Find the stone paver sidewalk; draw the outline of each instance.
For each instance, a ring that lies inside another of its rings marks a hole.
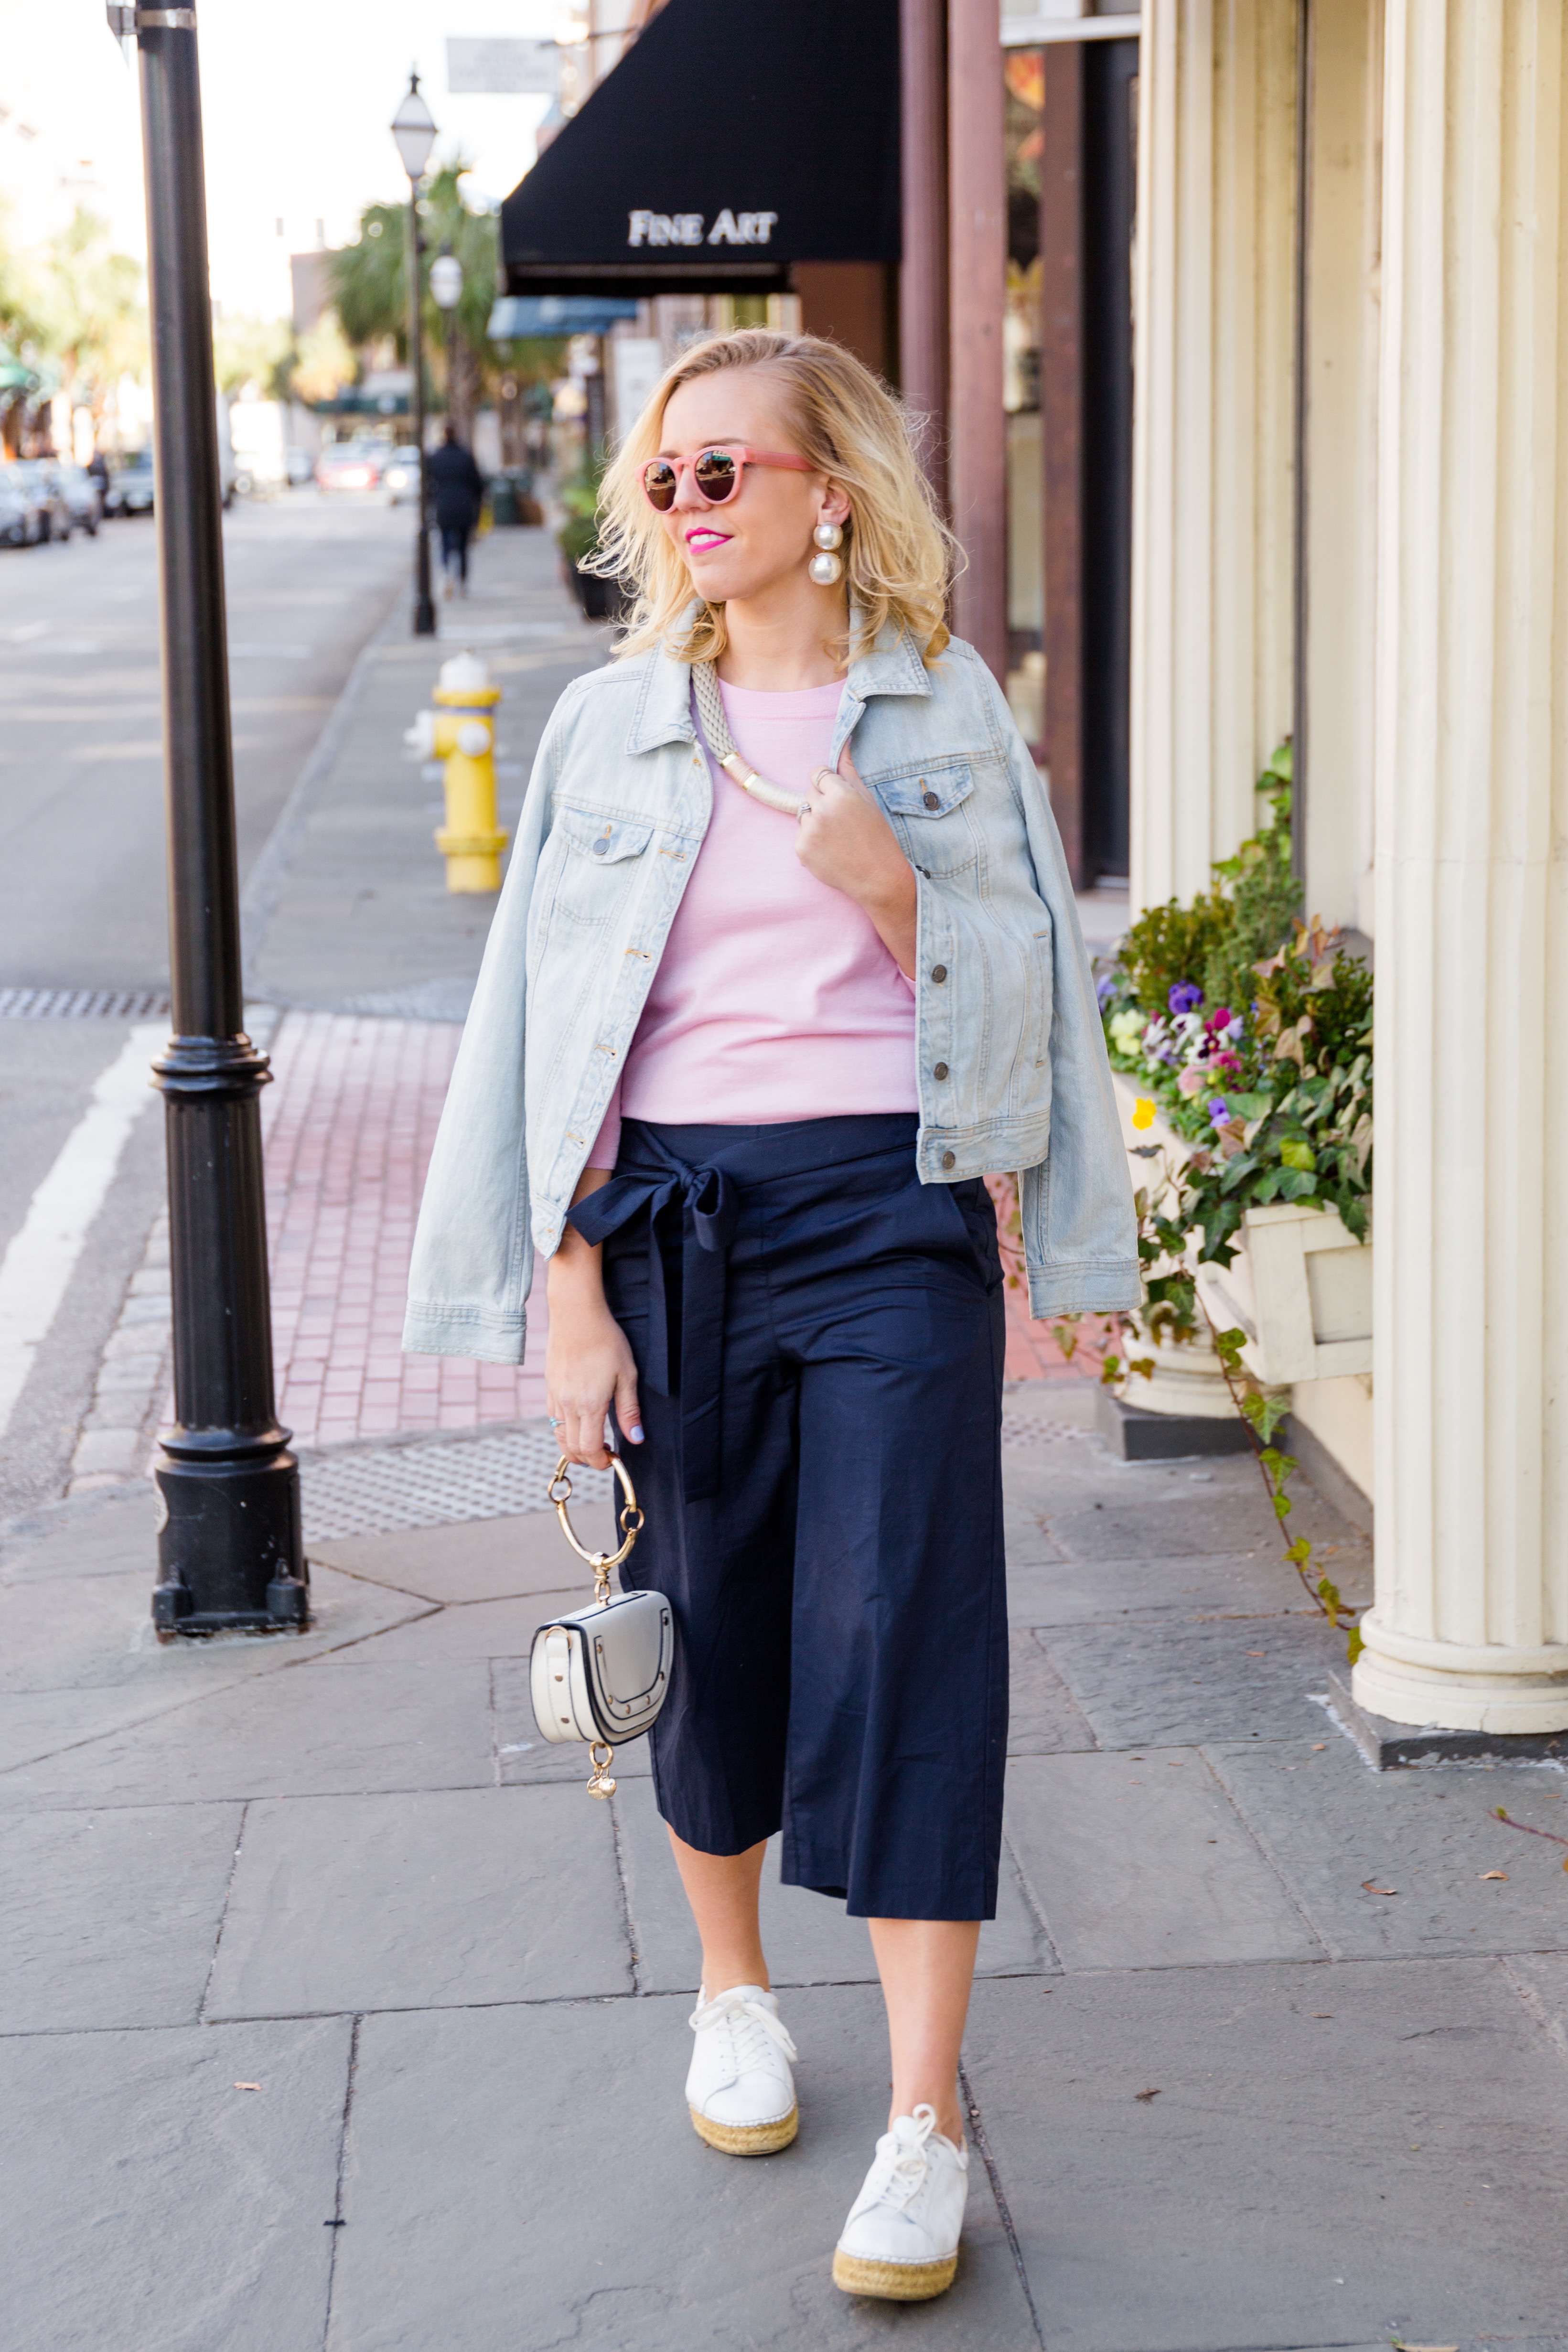
[[[802,2058],[800,2140],[768,2162],[734,2163],[695,2139],[680,2098],[696,1954],[637,1748],[624,1753],[611,1806],[586,1798],[581,1756],[538,1746],[525,1691],[531,1633],[576,1578],[548,1511],[313,1543],[317,1624],[302,1640],[153,1647],[145,1622],[153,1549],[145,1492],[65,1504],[16,1532],[0,1566],[0,2041],[5,2345],[197,2352],[518,2352],[874,2346],[893,2332],[947,2348],[1263,2352],[1263,2347],[1568,2343],[1559,2245],[1568,2173],[1568,1890],[1559,1846],[1505,1827],[1493,1811],[1568,1835],[1563,1774],[1514,1767],[1373,1775],[1317,1701],[1337,1638],[1297,1608],[1246,1463],[1122,1466],[1091,1435],[1088,1389],[1061,1380],[1011,1392],[1006,1451],[1015,1673],[1005,1870],[967,2042],[974,2190],[959,2283],[941,2304],[900,2312],[837,2295],[826,2263],[885,2100],[886,2063],[866,1930],[820,1897],[769,1887],[769,1948]],[[1302,1514],[1352,1592],[1366,1591],[1365,1546],[1309,1495]]]
[[[447,898],[428,837],[439,803],[399,742],[439,654],[389,634],[371,649],[258,874],[249,909],[252,989],[278,1007],[267,1114],[280,1405],[301,1439],[314,1620],[304,1637],[155,1647],[147,1618],[154,1546],[143,1463],[162,1360],[163,1254],[155,1234],[107,1362],[79,1493],[0,1534],[0,2352],[735,2352],[911,2341],[997,2352],[1360,2352],[1375,2344],[1568,2349],[1560,2249],[1568,2168],[1568,1782],[1556,1768],[1453,1768],[1373,1776],[1321,1703],[1342,1640],[1303,1610],[1247,1461],[1123,1465],[1092,1434],[1092,1391],[1012,1294],[1005,1441],[1014,1673],[1005,1869],[966,2045],[973,2195],[958,2284],[936,2305],[893,2309],[837,2295],[827,2262],[887,2097],[880,2009],[865,1929],[831,1903],[768,1883],[768,1945],[802,2058],[800,2140],[767,2162],[734,2163],[695,2139],[681,2099],[696,1955],[639,1748],[623,1753],[612,1805],[584,1796],[583,1758],[538,1744],[526,1692],[533,1626],[583,1584],[542,1496],[541,1315],[521,1370],[403,1359],[396,1347],[412,1222],[489,908]],[[504,681],[502,794],[515,807],[539,726],[564,680],[604,650],[564,605],[547,543],[520,532],[481,550],[479,597],[442,623],[484,647]],[[1352,1600],[1371,1590],[1365,1542],[1309,1494],[1299,1514]],[[608,1526],[601,1480],[584,1479],[584,1527]]]

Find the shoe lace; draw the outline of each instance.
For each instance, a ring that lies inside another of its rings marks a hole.
[[[905,2209],[924,2186],[931,2168],[926,2145],[936,2126],[935,2108],[924,2103],[915,2107],[911,2117],[897,2117],[892,2129],[877,2143],[880,2168],[868,2189],[878,2200],[900,2210]]]
[[[689,2021],[694,2031],[718,2030],[726,2033],[736,2070],[742,2073],[766,2062],[770,2041],[790,2063],[796,2061],[798,2053],[788,2032],[772,2011],[737,1989],[732,1989],[704,2003],[700,1999]]]

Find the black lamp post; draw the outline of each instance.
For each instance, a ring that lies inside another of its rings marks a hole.
[[[218,457],[195,9],[109,7],[110,29],[137,37],[147,198],[169,878],[173,1037],[153,1072],[165,1100],[171,1235],[175,1418],[156,1462],[160,1565],[152,1613],[161,1638],[232,1629],[300,1628],[307,1621],[307,1574],[301,1549],[298,1468],[275,1414],[258,1097],[268,1066],[244,1032]]]
[[[427,164],[437,133],[436,124],[420,90],[418,73],[411,72],[409,85],[394,116],[392,132],[409,181],[409,299],[408,346],[413,382],[413,405],[418,467],[416,580],[413,634],[434,636],[437,628],[432,599],[426,455],[426,405],[423,349],[421,241],[417,186]]]

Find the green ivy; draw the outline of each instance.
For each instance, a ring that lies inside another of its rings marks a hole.
[[[1367,1238],[1373,1144],[1373,982],[1369,968],[1317,919],[1306,921],[1291,856],[1291,749],[1280,746],[1258,782],[1268,816],[1257,834],[1214,870],[1215,888],[1185,908],[1174,900],[1148,911],[1131,928],[1100,991],[1110,1058],[1163,1113],[1167,1125],[1191,1147],[1175,1168],[1157,1143],[1139,1147],[1138,1157],[1164,1166],[1137,1194],[1145,1330],[1160,1343],[1192,1342],[1206,1324],[1282,1533],[1293,1506],[1286,1487],[1298,1464],[1273,1442],[1287,1408],[1244,1368],[1241,1331],[1214,1329],[1197,1286],[1192,1260],[1230,1264],[1247,1209],[1280,1201],[1335,1210],[1358,1241]],[[1362,1646],[1354,1621],[1330,1577],[1314,1573],[1310,1541],[1297,1537],[1284,1551],[1320,1612],[1347,1631],[1352,1661]],[[1153,1359],[1105,1354],[1100,1377],[1110,1383],[1153,1371]]]

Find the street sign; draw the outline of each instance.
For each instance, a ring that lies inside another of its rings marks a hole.
[[[447,40],[447,88],[451,93],[509,94],[529,92],[554,93],[557,86],[559,48],[555,41],[488,36],[484,37],[450,37]]]

